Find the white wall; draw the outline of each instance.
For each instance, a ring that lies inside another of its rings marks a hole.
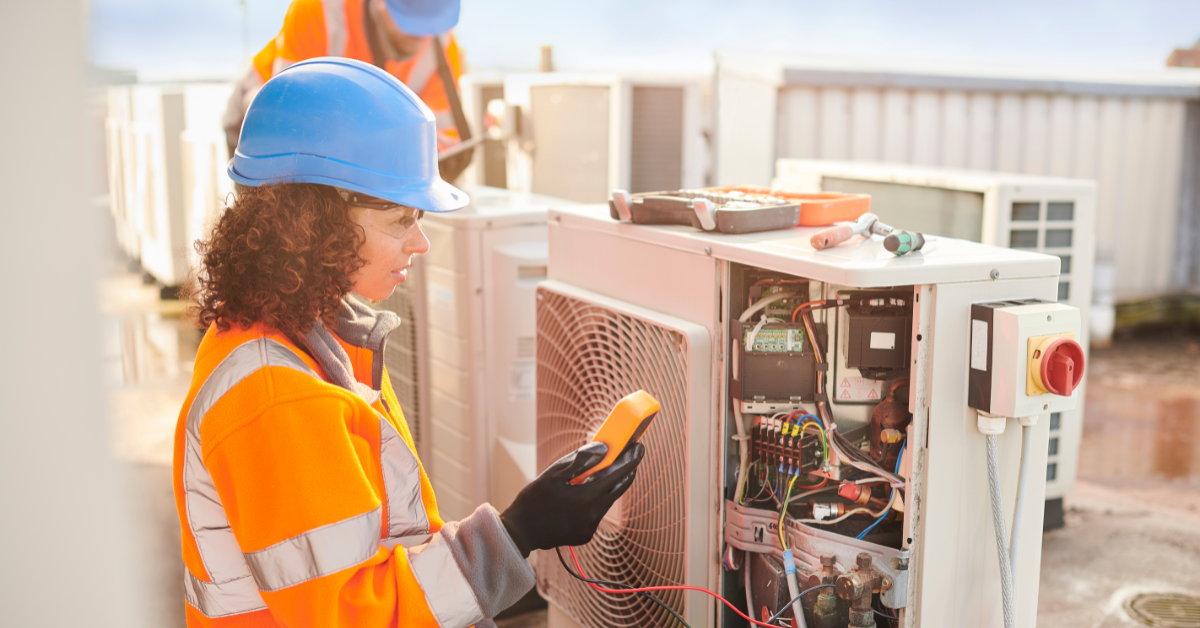
[[[0,213],[0,269],[0,426],[0,555],[3,559],[0,593],[0,626],[142,626],[131,585],[126,515],[113,461],[109,457],[99,373],[99,323],[96,313],[96,220],[101,212],[87,198],[101,172],[88,172],[92,130],[84,124],[84,58],[86,48],[84,2],[75,0],[49,2],[6,2],[0,5],[0,81],[6,95],[0,108],[0,184],[4,191],[4,211]]]

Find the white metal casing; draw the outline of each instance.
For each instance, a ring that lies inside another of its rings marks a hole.
[[[882,163],[789,159],[778,159],[774,186],[802,192],[835,191],[873,193],[872,209],[884,222],[905,230],[928,230],[937,235],[956,235],[947,232],[957,228],[962,237],[1001,247],[1021,248],[1055,255],[1062,259],[1056,301],[1079,307],[1083,319],[1078,339],[1087,353],[1095,330],[1111,338],[1115,309],[1111,298],[1098,295],[1100,303],[1093,305],[1093,280],[1095,275],[1096,209],[1096,184],[1092,181],[1075,179]],[[1070,492],[1076,480],[1087,381],[1086,374],[1077,405],[1051,417],[1054,444],[1047,469],[1047,498],[1061,498]],[[1072,203],[1072,217],[1060,220],[1051,215],[1051,204]],[[1032,219],[1026,217],[1020,205],[1036,204]],[[920,208],[932,199],[941,206],[922,213]],[[896,207],[904,202],[910,207]]]
[[[708,169],[708,152],[705,139],[704,83],[700,78],[568,73],[514,74],[505,78],[504,98],[509,106],[519,108],[518,135],[509,139],[507,170],[509,189],[547,194],[582,202],[602,202],[612,188],[639,192],[704,186]]]
[[[426,213],[421,224],[431,243],[430,252],[420,259],[425,307],[416,328],[428,350],[428,377],[420,383],[429,410],[422,410],[420,448],[444,517],[448,520],[462,519],[485,501],[503,509],[534,474],[532,364],[534,287],[545,275],[546,211],[551,207],[570,206],[571,201],[483,186],[463,186],[472,203],[456,213]]]
[[[486,134],[487,107],[490,101],[496,99],[504,100],[504,75],[497,73],[474,73],[463,75],[459,80],[459,89],[464,113],[471,127],[472,138]],[[483,185],[500,188],[508,187],[506,168],[506,147],[503,141],[486,140],[475,152],[471,163],[463,172],[459,181],[465,185]]]
[[[183,197],[179,143],[185,123],[183,95],[179,87],[138,85],[131,88],[133,152],[133,162],[136,191],[133,202],[136,229],[139,236],[140,261],[147,272],[166,285],[179,285],[186,273],[185,221],[183,215]]]
[[[185,224],[183,245],[186,249],[186,270],[197,268],[199,262],[193,243],[207,236],[225,209],[234,191],[234,186],[226,171],[230,159],[226,137],[221,125],[221,116],[233,87],[230,83],[187,84],[183,89],[185,112],[185,127],[180,136],[182,201]],[[164,281],[168,285],[176,284]]]
[[[1029,396],[1026,387],[1030,357],[1029,340],[1034,337],[1063,334],[1070,334],[1073,340],[1079,338],[1081,326],[1079,309],[1054,302],[995,308],[991,322],[972,318],[971,349],[971,370],[990,372],[990,393],[985,400],[987,412],[1001,417],[1022,418],[1074,410],[1079,404],[1082,391],[1078,387],[1068,397],[1047,393]]]
[[[136,187],[134,163],[135,157],[132,131],[132,119],[131,88],[127,86],[114,86],[107,90],[107,111],[105,123],[106,162],[107,168],[110,208],[115,224],[115,233],[119,249],[132,259],[138,259],[140,252],[140,241],[136,222]]]
[[[232,188],[226,175],[227,152],[220,120],[232,85],[225,83],[118,86],[109,88],[107,134],[113,213],[122,250],[139,260],[146,271],[165,286],[179,286],[185,281],[194,259],[194,242],[202,238],[224,206],[223,201]]]
[[[705,234],[686,227],[623,224],[612,221],[605,206],[585,206],[550,212],[550,279],[616,300],[705,326],[712,338],[714,369],[710,392],[716,410],[708,420],[721,437],[709,463],[721,467],[735,449],[726,387],[728,342],[721,316],[730,263],[744,264],[847,287],[914,285],[917,299],[912,334],[914,366],[910,407],[915,417],[909,433],[913,469],[908,490],[906,548],[912,551],[904,627],[1002,626],[998,564],[991,538],[983,438],[973,423],[975,412],[967,406],[970,305],[985,300],[1028,298],[1052,300],[1056,294],[1058,262],[1053,257],[946,238],[936,239],[922,252],[898,259],[885,251],[880,240],[856,241],[822,252],[813,251],[808,241],[816,229],[802,228],[746,235]],[[1041,509],[1031,509],[1021,524],[1023,537],[1018,576],[1018,626],[1035,624],[1042,520]],[[1001,437],[1001,466],[1007,513],[1012,511],[1020,452],[1019,430],[1010,430]],[[713,589],[720,584],[720,537],[715,535],[688,551],[708,559],[707,575],[686,583]],[[723,509],[716,490],[707,506],[692,501],[687,516],[708,518],[719,531]],[[1035,447],[1028,453],[1035,467],[1045,463],[1048,427],[1044,421],[1034,427]],[[1043,483],[1034,478],[1027,497],[1036,503],[1043,499]],[[710,476],[712,468],[691,470],[700,483]],[[733,475],[722,470],[718,485],[725,490]],[[712,600],[713,614],[709,625],[720,625]],[[563,617],[559,608],[550,617]]]

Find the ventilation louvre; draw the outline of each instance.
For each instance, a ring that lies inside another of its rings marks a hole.
[[[557,286],[542,284],[537,295],[537,430],[539,471],[583,445],[595,433],[615,403],[629,393],[644,388],[660,401],[662,410],[642,440],[649,451],[630,490],[610,510],[590,543],[575,550],[587,574],[592,578],[643,586],[683,584],[694,569],[687,558],[696,548],[687,544],[693,523],[688,516],[689,481],[709,483],[708,470],[689,471],[689,447],[708,446],[690,442],[692,399],[696,356],[708,359],[707,332],[673,328],[611,307],[563,293]],[[587,628],[670,626],[676,621],[664,610],[642,596],[601,594],[565,573],[553,552],[538,552],[538,588],[542,594]],[[685,600],[681,591],[664,591],[658,597],[685,617]]]
[[[425,321],[420,319],[424,309],[420,306],[419,291],[423,290],[420,268],[415,258],[405,282],[398,285],[390,297],[373,305],[377,309],[391,311],[398,315],[401,322],[388,339],[384,362],[391,383],[418,451],[424,451],[422,420],[423,406],[420,393],[420,385],[424,372],[419,357],[422,351],[418,346]]]
[[[684,89],[680,87],[654,87],[636,86],[632,88],[631,143],[631,174],[630,191],[635,193],[680,189],[683,185],[682,169],[684,129]]]

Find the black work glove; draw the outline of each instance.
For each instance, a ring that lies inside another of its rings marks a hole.
[[[523,556],[528,556],[532,550],[583,545],[591,540],[600,522],[611,506],[632,484],[639,464],[644,456],[645,448],[640,442],[628,448],[607,468],[591,476],[588,481],[574,486],[568,482],[599,463],[607,454],[607,445],[593,441],[555,462],[519,492],[511,506],[501,514],[502,522]]]

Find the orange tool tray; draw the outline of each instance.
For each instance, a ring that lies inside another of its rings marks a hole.
[[[723,187],[704,188],[705,191],[720,192],[736,192],[769,195],[793,200],[802,206],[798,226],[819,226],[830,225],[836,222],[857,220],[861,215],[870,211],[871,200],[870,195],[832,192],[816,193],[798,193],[758,186],[725,186]]]

